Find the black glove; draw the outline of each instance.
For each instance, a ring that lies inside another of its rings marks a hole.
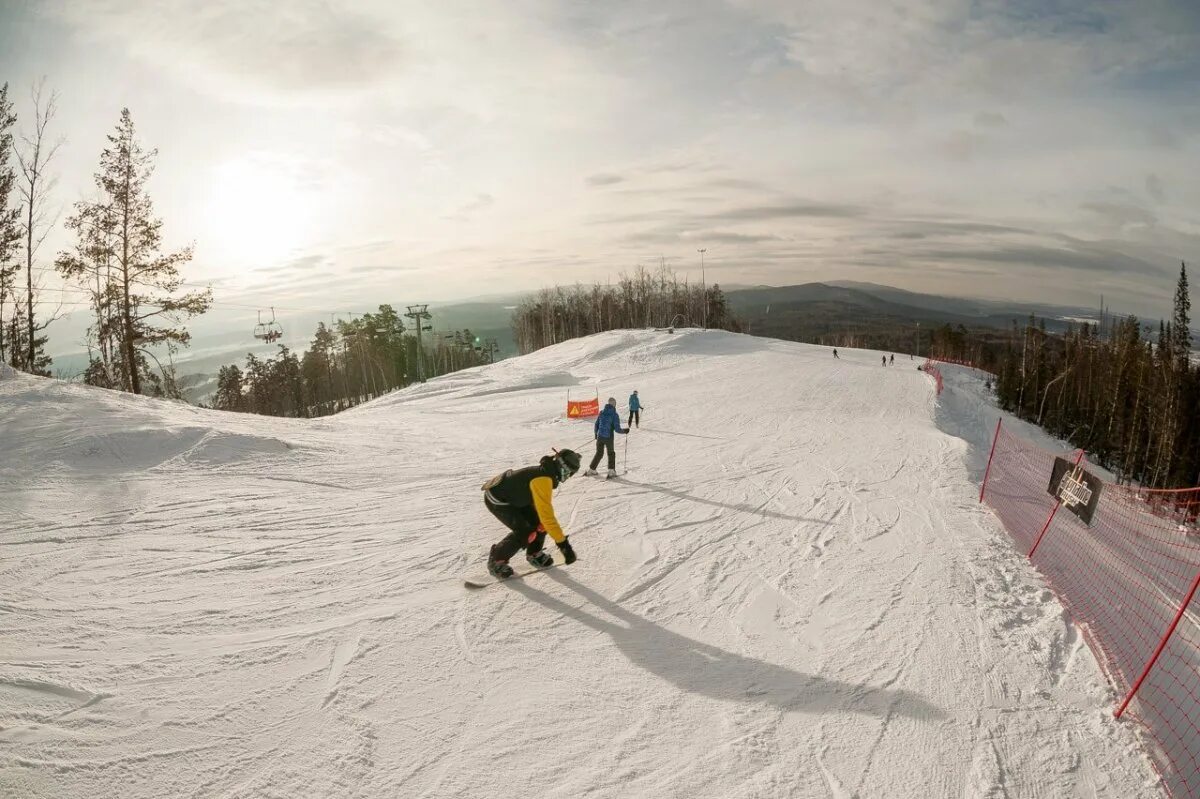
[[[569,538],[564,537],[563,541],[557,543],[557,546],[563,555],[564,556],[565,564],[569,565],[575,562],[577,558],[572,546],[569,541]]]

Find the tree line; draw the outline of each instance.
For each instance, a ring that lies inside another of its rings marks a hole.
[[[150,347],[166,347],[168,360],[191,340],[184,321],[208,310],[212,300],[210,289],[185,291],[179,268],[192,259],[191,246],[171,252],[163,249],[162,226],[146,189],[158,151],[146,149],[138,139],[130,111],[124,108],[100,155],[91,196],[76,202],[64,225],[75,235],[75,245],[53,259],[53,270],[42,264],[41,246],[58,221],[46,202],[55,182],[49,168],[64,140],[49,137],[57,109],[57,96],[36,85],[31,95],[32,120],[22,135],[15,137],[17,118],[5,83],[0,89],[0,360],[31,374],[49,376],[50,358],[45,354],[46,336],[42,334],[64,305],[49,300],[55,290],[42,288],[38,276],[56,270],[68,285],[57,293],[83,292],[94,318],[87,332],[88,365],[83,378],[89,384],[136,393],[178,396],[173,366],[164,367]]]
[[[1190,329],[1190,300],[1186,265],[1181,263],[1171,321],[1160,321],[1156,330],[1132,316],[1116,320],[1104,334],[1096,325],[1073,326],[1063,335],[1047,334],[1044,323],[1031,318],[1022,327],[1014,323],[1012,331],[999,346],[973,347],[965,339],[944,333],[934,345],[934,356],[971,360],[994,373],[999,406],[1088,452],[1089,459],[1113,471],[1119,481],[1136,483],[1153,489],[1200,486],[1200,365],[1194,362]]]
[[[673,270],[663,265],[653,274],[640,265],[632,275],[623,274],[616,285],[601,285],[546,288],[523,300],[513,312],[512,328],[519,352],[523,354],[570,339],[614,329],[683,326],[698,326],[742,332],[743,326],[729,311],[725,296],[717,284],[704,287],[680,280]]]
[[[317,417],[335,413],[422,379],[492,362],[497,349],[494,341],[483,341],[468,329],[445,334],[432,333],[419,337],[408,332],[393,307],[385,304],[374,314],[367,314],[350,321],[339,321],[334,328],[319,323],[308,350],[300,356],[282,344],[277,355],[264,359],[248,353],[244,368],[235,365],[221,366],[212,407],[217,409],[287,417]]]

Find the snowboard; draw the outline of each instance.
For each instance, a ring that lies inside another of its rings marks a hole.
[[[555,564],[555,565],[544,567],[531,567],[521,571],[515,571],[511,577],[503,579],[499,579],[492,576],[485,571],[482,575],[477,576],[473,575],[464,579],[464,586],[471,589],[481,589],[496,584],[524,578],[535,573],[548,570],[566,564]]]

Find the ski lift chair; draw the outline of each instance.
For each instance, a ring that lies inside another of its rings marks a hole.
[[[258,312],[258,323],[254,329],[254,337],[268,343],[272,343],[282,338],[283,332],[281,327],[277,322],[275,318],[275,313],[273,307],[271,309],[271,319],[267,322],[263,322],[261,315],[261,311]]]

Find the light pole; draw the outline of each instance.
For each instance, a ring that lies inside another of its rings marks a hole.
[[[702,325],[703,329],[707,329],[707,298],[704,263],[704,257],[707,248],[698,248],[697,251],[700,255],[702,272]]]

